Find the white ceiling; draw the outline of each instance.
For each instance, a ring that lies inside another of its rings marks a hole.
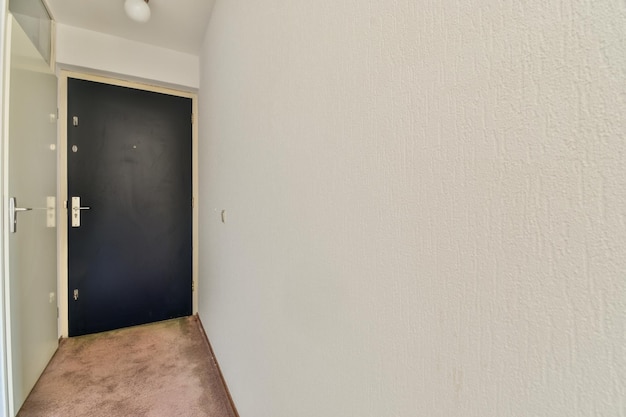
[[[209,19],[213,4],[215,0],[150,0],[151,18],[148,23],[136,23],[126,16],[124,9],[124,0],[45,0],[56,22],[108,34],[132,40],[192,54],[198,54]]]

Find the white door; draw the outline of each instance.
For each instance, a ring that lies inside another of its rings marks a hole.
[[[8,115],[4,155],[5,171],[5,209],[7,225],[5,232],[6,267],[5,276],[7,324],[9,328],[7,338],[9,411],[12,417],[16,414],[58,346],[56,287],[57,258],[55,201],[57,164],[56,137],[56,105],[57,79],[17,21],[9,16],[8,24],[10,39],[10,68],[5,67],[8,102]],[[12,202],[17,207],[12,216]]]

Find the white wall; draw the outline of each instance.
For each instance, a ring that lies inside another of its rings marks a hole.
[[[354,0],[284,1],[217,0],[201,56],[200,129],[200,313],[242,417],[414,417],[626,416],[626,59],[626,3],[619,1],[532,0],[528,2]],[[226,209],[226,224],[220,223],[220,210]]]
[[[62,24],[56,24],[56,62],[63,67],[73,69],[86,69],[99,75],[120,75],[125,79],[136,81],[145,81],[159,85],[187,90],[197,89],[199,85],[199,61],[198,56],[179,52],[96,32]]]

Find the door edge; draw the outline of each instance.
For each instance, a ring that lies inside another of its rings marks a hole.
[[[1,381],[0,398],[0,415],[10,416],[15,414],[13,396],[11,338],[10,293],[8,255],[8,244],[9,234],[7,225],[8,205],[8,138],[9,84],[11,52],[11,30],[13,22],[12,17],[8,10],[8,6],[6,0],[0,0],[0,59],[2,60],[0,93],[1,93],[0,111],[2,122],[0,154],[0,185],[2,200],[0,207],[2,220],[0,224],[0,229],[2,233],[2,239],[0,239],[0,273],[2,277],[2,285],[0,285],[0,313],[2,317],[0,333],[0,348],[1,352],[0,377]]]

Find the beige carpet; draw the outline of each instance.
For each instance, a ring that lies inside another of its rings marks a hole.
[[[63,340],[58,350],[18,414],[19,417],[76,417],[80,416],[101,417],[171,417],[175,416],[194,417],[236,417],[209,347],[196,316],[152,324]]]

